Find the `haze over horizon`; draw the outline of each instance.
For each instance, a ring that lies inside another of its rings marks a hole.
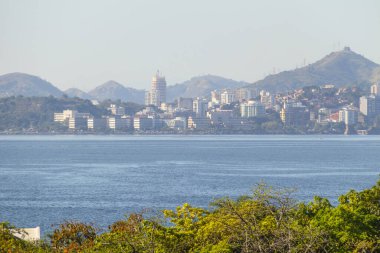
[[[345,46],[377,63],[380,63],[380,31],[377,27],[380,23],[380,2],[375,0],[357,1],[307,1],[295,0],[290,2],[270,1],[241,1],[233,3],[229,1],[203,1],[181,2],[172,0],[158,1],[73,1],[55,2],[46,0],[28,1],[0,0],[0,75],[12,72],[23,72],[39,76],[55,84],[62,89],[74,87],[87,91],[111,79],[138,89],[148,89],[151,77],[158,69],[166,75],[168,85],[184,81],[194,76],[206,74],[214,74],[237,80],[252,82],[259,80],[270,73],[293,69],[315,61],[334,51],[341,50]]]

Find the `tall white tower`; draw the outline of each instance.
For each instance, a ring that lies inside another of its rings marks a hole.
[[[166,82],[165,77],[160,75],[159,71],[157,71],[156,75],[152,77],[151,87],[150,91],[146,93],[146,97],[145,102],[148,105],[154,105],[158,107],[162,104],[160,103],[165,103],[166,101]]]

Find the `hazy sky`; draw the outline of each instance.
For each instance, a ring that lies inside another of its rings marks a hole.
[[[193,76],[211,74],[252,82],[261,79],[266,75],[275,71],[292,69],[305,63],[310,63],[321,58],[330,52],[342,48],[347,44],[353,50],[380,64],[380,0],[296,0],[292,1],[216,0],[162,0],[150,1],[106,0],[102,1],[90,0],[0,0],[0,74],[12,72],[23,72],[37,75],[51,82],[62,89],[77,87],[87,91],[102,83],[111,79],[136,88],[149,88],[151,76],[159,69],[165,74],[168,84],[173,84],[184,81]]]

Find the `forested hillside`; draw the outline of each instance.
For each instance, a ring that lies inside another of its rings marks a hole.
[[[46,132],[56,130],[62,130],[65,126],[54,122],[54,112],[61,112],[68,109],[75,110],[79,112],[87,112],[96,117],[109,114],[107,108],[112,101],[106,101],[97,106],[93,105],[90,100],[86,100],[78,98],[70,98],[65,96],[60,98],[50,96],[48,97],[33,97],[13,96],[0,99],[0,131],[10,130],[8,129],[19,130],[33,129],[39,131]],[[121,103],[119,100],[113,103],[118,103],[126,108],[126,112],[132,114],[141,109],[141,106],[131,103]]]

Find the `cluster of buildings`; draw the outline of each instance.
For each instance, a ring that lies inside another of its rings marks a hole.
[[[373,84],[371,87],[371,92],[367,95],[361,96],[359,100],[358,107],[351,104],[343,106],[334,114],[334,110],[329,109],[325,108],[321,108],[318,112],[318,123],[324,123],[329,121],[334,122],[343,122],[348,126],[357,124],[358,123],[365,123],[370,124],[374,121],[377,116],[380,116],[380,84]]]
[[[83,113],[72,110],[66,110],[54,114],[54,121],[66,124],[70,130],[102,130],[106,129],[123,131],[127,130],[136,131],[159,131],[165,129],[183,130],[188,129],[206,130],[214,128],[222,128],[236,130],[249,130],[252,125],[252,118],[265,117],[270,113],[278,114],[278,118],[284,127],[292,127],[307,126],[311,121],[321,125],[342,122],[348,127],[361,122],[374,120],[376,116],[380,115],[380,92],[379,84],[373,84],[370,94],[361,97],[358,108],[344,100],[344,89],[335,89],[334,85],[326,85],[309,91],[313,96],[305,98],[305,90],[301,89],[285,94],[273,94],[264,90],[259,91],[253,88],[224,89],[211,91],[209,97],[202,97],[188,98],[180,97],[174,102],[169,103],[166,99],[166,80],[158,71],[152,79],[151,88],[145,95],[145,108],[134,115],[126,115],[123,107],[113,104],[108,107],[109,115],[98,118],[94,117],[88,113]],[[331,94],[326,97],[322,94]]]
[[[303,90],[297,90],[292,93],[292,97],[283,98],[284,102],[280,114],[281,119],[285,126],[288,125],[298,126],[307,124],[309,122],[315,122],[321,125],[325,125],[333,123],[344,123],[346,127],[346,133],[349,133],[351,127],[358,124],[365,125],[372,125],[377,116],[380,116],[380,84],[372,84],[369,94],[364,95],[359,98],[357,103],[353,103],[346,100],[344,94],[347,94],[347,88],[335,89],[334,85],[327,85],[320,87],[320,89],[311,90],[311,93],[316,92],[329,94],[328,90],[334,91],[333,96],[329,96],[319,97],[317,96],[310,99],[301,98],[304,92]],[[353,88],[354,92],[357,88]]]
[[[95,118],[94,116],[89,113],[81,113],[74,110],[62,110],[64,112],[54,113],[54,121],[66,125],[69,129],[74,130],[104,130],[108,129],[115,130],[126,130],[130,128],[132,123],[133,118],[129,115],[125,115],[125,109],[114,104],[111,104],[109,108],[108,108],[111,113],[111,116],[104,116],[99,118]]]

